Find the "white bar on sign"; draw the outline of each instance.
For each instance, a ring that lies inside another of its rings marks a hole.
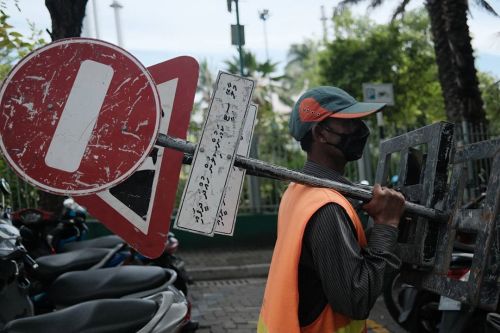
[[[224,191],[227,185],[230,173],[232,171],[235,155],[242,133],[243,126],[254,87],[254,81],[249,79],[226,73],[219,73],[217,80],[215,93],[212,99],[201,137],[194,155],[192,167],[177,216],[175,225],[177,229],[213,236],[217,218],[222,202]]]
[[[228,236],[232,236],[234,232],[234,228],[244,180],[245,173],[245,169],[243,169],[233,166],[225,191],[221,207],[217,219],[214,233]],[[248,157],[250,150],[254,129],[258,106],[252,103],[249,107],[242,134],[241,140],[238,146],[237,155]]]
[[[53,168],[68,172],[74,172],[78,169],[89,141],[114,73],[113,68],[110,66],[90,60],[85,60],[81,64],[65,105],[53,137],[49,146],[45,159],[45,163],[49,166]]]

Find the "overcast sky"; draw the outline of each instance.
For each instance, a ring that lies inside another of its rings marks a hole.
[[[179,55],[190,55],[198,60],[207,59],[213,70],[224,69],[223,61],[237,55],[236,48],[230,45],[230,25],[236,22],[235,11],[228,13],[226,0],[117,0],[123,7],[119,12],[123,42],[123,47],[139,58],[141,62],[148,66]],[[322,39],[323,33],[321,6],[324,6],[326,16],[331,16],[332,8],[339,1],[309,0],[239,0],[240,21],[245,27],[246,47],[257,55],[259,60],[264,61],[266,57],[264,31],[264,23],[259,17],[259,10],[268,9],[270,14],[266,26],[270,57],[273,62],[278,62],[283,66],[286,62],[286,55],[290,45],[301,42],[308,38]],[[476,63],[480,70],[491,72],[500,78],[500,19],[487,14],[473,6],[472,17],[469,21],[477,58]],[[84,28],[84,33],[90,37],[96,37],[96,20],[99,38],[117,44],[117,38],[114,11],[110,6],[113,0],[89,0]],[[9,22],[19,31],[25,33],[29,31],[27,20],[33,21],[38,29],[50,29],[50,17],[43,0],[19,0],[20,12],[13,6],[14,0],[7,0],[8,6],[7,11],[11,18]],[[367,9],[367,2],[354,8],[355,12],[361,14],[368,13],[372,19],[381,22],[387,22],[394,8],[395,1],[386,1],[390,5],[386,5],[377,10]],[[410,8],[421,6],[422,0],[412,0]],[[491,0],[496,10],[500,12],[500,0]],[[331,23],[327,22],[327,32],[331,34]],[[97,16],[94,16],[93,4],[96,4]],[[50,40],[49,36],[45,34],[45,39]]]

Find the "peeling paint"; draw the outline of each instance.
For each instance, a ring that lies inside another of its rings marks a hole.
[[[38,81],[44,81],[45,79],[44,77],[36,76],[26,76],[27,79],[30,79]]]
[[[130,132],[124,131],[122,131],[122,134],[131,136],[137,139],[137,140],[141,140],[140,136]]]
[[[56,73],[57,72],[53,71],[51,79],[47,82],[46,82],[43,84],[42,85],[43,92],[42,103],[45,103],[46,97],[48,96],[50,89],[50,87]]]
[[[121,83],[114,91],[113,94],[114,94],[119,91],[121,87],[131,80],[130,76],[129,78],[128,78]]]

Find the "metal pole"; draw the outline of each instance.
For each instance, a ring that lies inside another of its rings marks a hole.
[[[322,21],[323,31],[323,44],[326,45],[327,43],[327,37],[328,33],[327,28],[327,23],[328,19],[325,14],[325,10],[324,5],[321,5],[321,16],[320,20]]]
[[[269,178],[295,182],[301,184],[334,189],[349,197],[367,202],[373,197],[369,187],[362,188],[329,180],[307,175],[297,171],[290,170],[280,166],[273,165],[269,163],[254,159],[236,155],[234,165],[247,170],[251,174]],[[441,211],[406,201],[405,206],[406,212],[416,214],[420,216],[441,222],[448,222],[449,215]],[[157,145],[174,149],[191,155],[195,153],[196,145],[187,141],[162,134],[159,134],[156,143]]]
[[[263,22],[264,40],[265,44],[266,60],[268,62],[270,61],[268,47],[267,30],[266,26],[266,22],[269,17],[269,10],[267,9],[263,9],[265,10],[259,11],[259,16],[260,18]]]
[[[121,25],[120,21],[119,10],[124,7],[120,4],[115,0],[114,0],[112,4],[110,5],[114,10],[115,21],[117,34],[117,42],[118,46],[123,46],[123,43],[121,31]]]
[[[241,37],[241,28],[239,18],[239,11],[238,0],[234,0],[236,7],[237,28],[238,32],[238,45],[240,64],[240,75],[243,76],[244,76],[244,66],[243,53]]]
[[[93,15],[95,31],[95,35],[96,39],[98,39],[100,38],[98,22],[97,9],[96,1],[94,0],[92,2],[93,11]]]

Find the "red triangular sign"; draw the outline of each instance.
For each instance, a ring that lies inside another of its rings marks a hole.
[[[177,189],[183,156],[182,152],[155,146],[154,150],[138,170],[123,182],[107,190],[91,195],[78,197],[77,201],[88,209],[91,215],[95,217],[142,254],[148,257],[157,257],[164,251]],[[179,138],[186,138],[189,121],[197,85],[199,68],[197,61],[190,57],[179,57],[155,65],[148,68],[156,84],[159,93],[162,109],[162,118],[160,124],[160,133]]]

